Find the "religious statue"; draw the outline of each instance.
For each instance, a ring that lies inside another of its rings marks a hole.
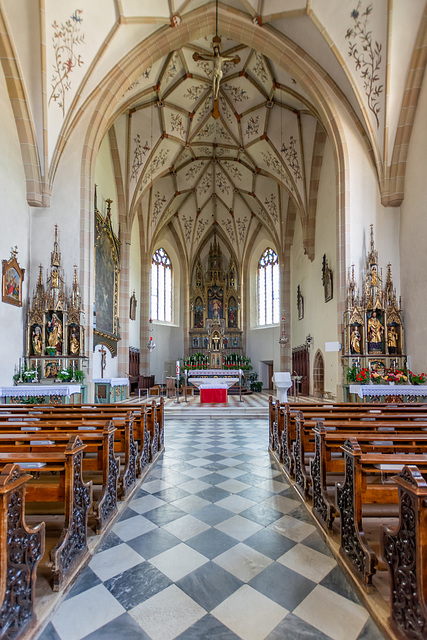
[[[42,331],[40,326],[36,325],[33,330],[32,335],[32,340],[33,354],[37,356],[42,354]]]
[[[80,350],[80,346],[79,329],[77,326],[72,326],[69,341],[69,345],[70,353],[73,355],[79,355]]]
[[[384,328],[377,316],[376,311],[373,311],[371,316],[368,321],[367,325],[368,331],[368,335],[369,351],[372,353],[382,353],[382,335],[384,331]]]
[[[56,313],[53,313],[51,319],[47,322],[48,345],[50,347],[55,347],[57,351],[61,352],[62,340],[62,324]]]
[[[360,354],[361,352],[360,347],[361,335],[360,333],[357,325],[355,325],[352,330],[350,338],[351,353],[356,354]]]
[[[387,341],[389,354],[396,354],[397,350],[398,334],[395,327],[392,325],[388,327],[387,337]]]
[[[214,44],[213,50],[213,54],[208,54],[200,55],[197,51],[193,55],[193,59],[196,61],[213,61],[213,86],[214,108],[214,116],[219,118],[218,103],[220,83],[223,76],[223,64],[226,62],[232,62],[237,65],[240,61],[240,56],[222,56],[218,44]]]

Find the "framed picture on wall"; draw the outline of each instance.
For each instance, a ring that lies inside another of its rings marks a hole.
[[[22,305],[22,282],[23,284],[25,270],[20,267],[16,258],[18,251],[16,246],[15,248],[11,250],[11,256],[9,260],[2,260],[2,301],[6,303],[21,307]]]

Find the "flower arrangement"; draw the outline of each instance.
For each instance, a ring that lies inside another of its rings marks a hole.
[[[29,369],[31,370],[26,370],[22,373],[22,377],[24,381],[28,382],[32,382],[36,377],[36,370],[34,369]]]
[[[383,373],[383,380],[389,383],[391,382],[397,384],[404,384],[407,382],[408,378],[405,372],[401,370],[388,370]]]
[[[365,368],[362,368],[357,372],[356,377],[356,382],[360,383],[361,384],[366,384],[369,382],[369,378],[370,374],[369,373],[369,369]]]
[[[351,383],[352,382],[356,382],[357,380],[357,374],[359,370],[357,366],[355,365],[353,366],[348,368],[346,374],[347,382]]]
[[[371,382],[375,384],[381,384],[383,381],[383,377],[382,372],[381,372],[377,370],[372,370],[370,376]]]
[[[426,380],[426,374],[424,373],[419,374],[415,374],[411,371],[408,371],[408,374],[409,380],[412,384],[416,385],[425,384]]]
[[[57,379],[63,382],[71,380],[72,374],[68,369],[64,369],[60,371],[59,371],[57,375]]]

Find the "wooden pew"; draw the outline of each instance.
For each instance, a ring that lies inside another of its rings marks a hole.
[[[45,526],[43,522],[35,527],[28,527],[25,520],[25,495],[26,485],[32,476],[27,473],[15,464],[6,464],[0,472],[0,498],[1,502],[0,535],[0,638],[14,638],[27,630],[34,618],[35,585],[37,567],[44,553],[45,543]]]
[[[115,453],[124,453],[124,465],[119,477],[119,496],[124,499],[131,493],[136,485],[137,475],[141,475],[142,466],[145,462],[142,456],[138,456],[138,448],[134,438],[133,429],[134,420],[132,415],[128,414],[126,418],[113,420],[115,431]],[[31,416],[32,420],[24,419],[18,421],[14,415],[12,420],[0,421],[0,432],[11,432],[12,428],[29,431],[33,430],[77,432],[81,435],[85,432],[96,431],[102,432],[105,423],[104,419],[96,420],[96,416],[92,416],[92,420],[88,420],[83,416],[73,418],[71,414],[64,414],[50,418]]]
[[[427,636],[427,475],[415,466],[407,465],[393,480],[397,483],[399,496],[399,522],[396,528],[381,526],[381,555],[388,567],[391,581],[390,597],[391,603],[391,619],[395,628],[402,637],[414,640],[424,640]]]
[[[372,431],[355,433],[349,430],[345,432],[326,431],[323,421],[318,421],[313,431],[315,438],[315,454],[310,465],[310,471],[312,491],[313,514],[324,529],[331,530],[335,516],[339,514],[334,499],[335,492],[332,488],[337,481],[342,481],[345,469],[345,463],[342,448],[348,438],[352,435],[356,438],[363,453],[427,453],[427,432],[417,433]]]
[[[86,446],[84,455],[95,452],[96,457],[83,457],[83,472],[85,480],[91,480],[95,493],[95,486],[99,485],[97,500],[93,502],[93,512],[95,520],[95,531],[98,535],[105,529],[118,513],[117,501],[118,497],[118,483],[120,464],[120,459],[114,455],[114,434],[116,430],[112,421],[105,423],[102,432],[96,431],[85,432],[78,430],[78,436]],[[56,444],[61,443],[65,446],[71,437],[71,433],[58,431],[51,432],[42,430],[31,433],[20,431],[5,433],[0,431],[0,452],[36,452],[43,453],[52,449]],[[42,442],[50,442],[44,446]],[[95,474],[100,474],[99,480]]]
[[[87,518],[89,509],[92,503],[92,482],[84,483],[82,475],[83,450],[86,446],[77,435],[72,435],[66,447],[58,447],[56,451],[42,452],[24,452],[0,453],[0,466],[4,466],[10,463],[33,466],[40,478],[28,482],[26,494],[27,507],[29,502],[64,502],[64,526],[59,539],[50,553],[50,563],[53,574],[53,587],[56,592],[63,587],[77,566],[81,564],[89,553],[87,543]]]
[[[345,459],[345,479],[343,484],[337,483],[336,488],[336,502],[340,515],[340,556],[361,582],[364,587],[370,587],[372,583],[372,577],[375,573],[378,559],[371,546],[372,542],[368,540],[363,527],[362,508],[365,503],[387,504],[396,504],[398,500],[397,484],[391,482],[379,483],[378,480],[385,475],[389,477],[396,472],[398,466],[415,465],[427,472],[427,455],[419,454],[391,454],[371,453],[363,454],[356,438],[350,437],[343,447]]]
[[[325,425],[328,429],[342,432],[353,433],[365,432],[371,430],[377,431],[382,433],[389,431],[411,432],[416,431],[422,432],[427,430],[427,421],[423,422],[406,420],[404,421],[396,420],[393,415],[387,416],[382,415],[367,421],[358,418],[356,413],[352,418],[348,418],[346,421],[338,420],[323,420]],[[315,441],[313,429],[317,421],[310,420],[305,421],[300,413],[299,417],[294,417],[296,426],[296,436],[293,446],[293,453],[294,473],[297,491],[298,490],[302,496],[307,496],[311,485],[311,479],[308,468],[306,465],[306,454],[314,454],[315,448]]]

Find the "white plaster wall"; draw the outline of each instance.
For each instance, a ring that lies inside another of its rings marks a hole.
[[[114,231],[118,236],[118,203],[116,185],[112,160],[111,155],[111,149],[108,135],[105,135],[99,149],[96,161],[95,176],[95,183],[97,186],[97,208],[105,219],[107,208],[106,200],[110,199],[113,201],[111,205],[111,217]]]
[[[427,311],[426,284],[427,258],[427,209],[426,186],[426,161],[425,156],[427,145],[427,129],[426,125],[427,111],[427,83],[425,75],[421,92],[408,152],[405,185],[405,195],[401,208],[401,226],[400,233],[402,301],[406,334],[406,350],[411,359],[411,369],[415,372],[426,372],[427,366],[427,350],[425,322]]]
[[[313,393],[313,368],[314,356],[318,349],[322,352],[325,365],[325,390],[336,396],[341,373],[337,353],[325,352],[325,342],[335,341],[339,340],[337,325],[337,307],[338,293],[336,289],[337,277],[336,211],[335,165],[331,145],[326,143],[320,178],[316,218],[315,241],[315,257],[312,263],[304,253],[302,245],[302,229],[299,217],[297,217],[293,244],[291,252],[291,343],[292,347],[304,344],[309,333],[313,338],[310,349],[310,392]],[[334,288],[333,299],[326,303],[324,297],[324,290],[322,280],[322,261],[325,253],[333,274]],[[297,288],[299,284],[304,301],[304,318],[299,321],[297,309]]]
[[[0,237],[0,251],[1,259],[9,260],[11,253],[11,247],[17,246],[19,251],[17,258],[20,266],[26,270],[22,289],[23,301],[27,298],[29,289],[28,284],[29,262],[29,233],[30,209],[26,200],[26,186],[21,154],[15,122],[9,100],[3,72],[0,66],[0,117],[2,125],[0,129],[0,190],[1,194],[0,211],[1,230]],[[3,329],[3,338],[0,342],[0,385],[9,386],[13,384],[14,367],[19,361],[24,352],[25,307],[17,307],[0,301],[0,325]]]
[[[130,296],[134,290],[137,301],[135,320],[129,320],[129,346],[136,348],[140,348],[140,333],[141,301],[139,297],[141,282],[141,256],[140,241],[139,224],[137,216],[135,216],[131,236],[130,261]]]
[[[267,367],[262,363],[269,362],[273,362],[274,371],[280,371],[280,348],[278,342],[280,335],[280,329],[279,325],[274,325],[263,327],[258,326],[257,274],[258,262],[265,250],[269,247],[273,248],[278,253],[277,247],[272,244],[271,240],[266,233],[262,232],[258,235],[257,240],[254,244],[249,261],[248,278],[246,285],[247,296],[246,305],[247,328],[246,343],[246,356],[251,358],[251,363],[254,371],[258,373],[258,379],[262,381],[264,388],[269,388],[269,382],[267,379]]]
[[[177,251],[175,239],[167,228],[153,248],[153,252],[162,246],[168,254],[172,264],[173,294],[172,306],[173,310],[173,316],[172,323],[166,323],[155,321],[151,324],[153,337],[156,347],[149,356],[150,363],[149,368],[150,375],[155,375],[156,382],[165,384],[165,372],[167,368],[167,362],[184,358],[184,314],[186,297],[185,293],[186,279],[184,262]]]

